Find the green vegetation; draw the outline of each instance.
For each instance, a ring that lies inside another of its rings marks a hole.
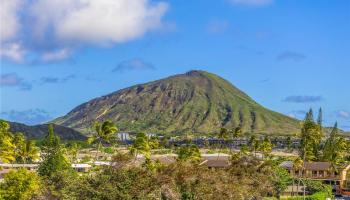
[[[201,155],[198,147],[194,145],[189,145],[187,146],[183,146],[181,147],[177,150],[178,160],[184,162],[190,161],[191,162],[199,162],[201,158]]]
[[[31,163],[39,158],[39,151],[35,144],[35,141],[31,140],[26,140],[26,139],[23,133],[19,133],[14,134],[9,131],[10,127],[10,125],[6,122],[2,120],[0,120],[0,160],[5,163],[10,163],[14,162],[21,163]]]
[[[0,184],[0,200],[11,199],[116,199],[161,199],[166,200],[219,199],[280,199],[282,194],[289,185],[306,186],[309,195],[305,195],[305,199],[320,200],[332,196],[331,187],[316,181],[309,181],[302,177],[291,177],[289,173],[278,165],[287,158],[273,157],[272,151],[274,138],[266,136],[259,138],[255,135],[245,135],[248,143],[241,145],[239,152],[234,152],[228,149],[222,149],[223,142],[227,143],[233,138],[242,137],[240,128],[230,129],[222,127],[219,132],[218,137],[222,140],[218,143],[221,147],[220,151],[231,155],[231,159],[223,162],[230,162],[230,165],[223,167],[208,167],[201,157],[201,149],[192,143],[192,134],[187,134],[182,138],[189,143],[167,149],[163,149],[168,145],[169,141],[167,137],[160,139],[154,136],[150,137],[143,132],[137,133],[132,144],[122,151],[116,151],[116,142],[115,133],[117,129],[116,125],[110,121],[94,124],[95,134],[88,140],[94,143],[98,153],[103,152],[112,156],[111,166],[96,166],[90,171],[86,173],[78,173],[72,169],[71,164],[77,162],[78,153],[85,144],[77,142],[70,142],[62,144],[60,138],[54,131],[54,126],[49,125],[46,136],[40,143],[41,162],[36,173],[23,169],[14,170],[7,174]],[[298,170],[304,170],[303,160],[332,162],[335,166],[345,162],[349,153],[350,144],[337,134],[337,125],[335,125],[331,134],[322,142],[323,133],[320,114],[316,123],[314,120],[312,110],[307,115],[303,124],[300,136],[302,141],[298,156],[293,162],[294,168]],[[14,134],[9,131],[10,125],[6,122],[0,120],[0,160],[10,163],[31,163],[38,159],[39,149],[34,142],[25,138],[23,134],[19,133]],[[165,166],[151,156],[155,149],[159,151],[175,152],[178,157]],[[91,162],[89,155],[85,155],[81,162]],[[292,197],[287,199],[295,200],[304,199],[303,197]],[[262,155],[262,159],[257,157],[257,151]],[[290,147],[291,139],[289,138],[288,152]],[[143,154],[142,158],[137,156]],[[210,143],[205,146],[210,147]],[[83,151],[93,151],[84,149]]]
[[[185,74],[173,76],[164,79],[130,87],[93,100],[83,104],[74,109],[65,116],[57,119],[52,122],[79,130],[87,134],[91,134],[89,127],[94,124],[96,119],[103,121],[110,119],[117,124],[120,130],[130,132],[141,132],[181,134],[196,134],[200,135],[213,133],[217,134],[222,127],[233,131],[234,137],[248,133],[256,133],[286,135],[294,135],[299,130],[299,124],[297,120],[269,110],[256,103],[254,100],[227,81],[213,74],[202,71],[192,71]]]
[[[42,156],[42,160],[43,160],[39,167],[38,172],[40,176],[52,177],[56,173],[71,169],[71,165],[64,153],[64,149],[60,142],[60,138],[54,134],[53,126],[49,126],[48,134],[45,138],[41,147]]]
[[[302,160],[311,161],[315,161],[320,157],[319,152],[322,136],[322,129],[321,124],[314,123],[313,112],[311,108],[310,110],[306,115],[301,131],[301,135],[300,136],[301,140],[300,151],[300,156],[304,159]]]
[[[98,154],[100,151],[101,146],[102,148],[103,143],[116,143],[116,139],[115,134],[118,130],[115,124],[108,120],[102,123],[96,122],[94,123],[93,128],[95,130],[94,134],[90,137],[88,139],[88,143],[90,144],[94,142],[97,142],[97,149],[95,157],[95,162],[97,159]]]
[[[4,179],[0,184],[0,199],[9,200],[23,200],[32,199],[40,195],[42,184],[41,186],[41,181],[39,177],[33,172],[29,172],[28,170],[24,169],[20,169],[16,171],[11,171],[7,174],[6,175]]]

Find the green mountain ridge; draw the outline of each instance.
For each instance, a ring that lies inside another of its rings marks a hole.
[[[189,133],[216,133],[221,127],[232,128],[240,126],[244,132],[248,132],[285,135],[298,133],[299,127],[299,121],[295,119],[270,110],[260,105],[243,92],[224,79],[214,74],[203,71],[194,70],[183,74],[171,76],[167,78],[143,84],[132,86],[92,100],[80,105],[72,110],[65,116],[55,119],[53,123],[75,129],[88,135],[91,125],[96,121],[103,121],[109,119],[116,123],[121,131],[141,131],[178,134]]]
[[[30,139],[43,139],[46,135],[48,131],[48,124],[43,124],[35,125],[31,126],[20,123],[7,121],[10,125],[10,131],[14,133],[19,132],[24,133],[25,136]],[[54,125],[54,130],[57,135],[63,140],[79,140],[83,141],[87,139],[84,135],[77,131],[73,129],[58,125]]]

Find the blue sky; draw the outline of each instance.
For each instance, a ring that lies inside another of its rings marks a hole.
[[[349,90],[350,62],[350,1],[345,0],[331,1],[326,0],[312,1],[277,0],[195,0],[191,1],[179,0],[160,1],[140,0],[63,0],[36,1],[2,0],[1,20],[1,108],[0,117],[30,124],[41,123],[65,114],[78,105],[91,99],[125,87],[196,69],[205,70],[220,75],[244,91],[262,105],[271,109],[300,119],[310,107],[316,110],[320,107],[324,109],[325,122],[328,126],[336,121],[342,129],[350,130],[350,94]]]

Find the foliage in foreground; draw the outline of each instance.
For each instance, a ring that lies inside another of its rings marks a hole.
[[[20,169],[16,171],[10,171],[5,177],[2,183],[0,183],[0,199],[13,200],[23,200],[30,199],[35,197],[35,194],[39,194],[40,192],[41,186],[41,182],[39,177],[33,172],[31,172],[25,169]]]
[[[275,190],[282,185],[276,184],[282,177],[275,177],[276,166],[271,163],[265,163],[250,157],[243,157],[232,161],[232,166],[225,169],[212,169],[189,160],[184,161],[180,160],[173,164],[167,166],[157,165],[156,170],[151,170],[143,165],[138,167],[131,165],[133,162],[132,156],[118,155],[118,165],[111,167],[106,167],[96,174],[79,177],[72,179],[66,183],[64,188],[61,188],[59,198],[64,199],[103,199],[167,199],[169,200],[176,199],[248,199],[255,198],[260,199],[265,196],[272,195],[276,195]]]

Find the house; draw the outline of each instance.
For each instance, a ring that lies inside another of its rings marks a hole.
[[[292,161],[284,161],[280,166],[286,169],[290,174],[292,176],[296,178],[305,178],[311,180],[316,180],[324,182],[326,184],[332,185],[335,193],[343,193],[350,192],[350,165],[335,166],[328,162],[305,162],[300,168],[295,168]]]
[[[92,166],[88,164],[72,164],[72,168],[76,170],[78,172],[88,172],[91,168]]]

